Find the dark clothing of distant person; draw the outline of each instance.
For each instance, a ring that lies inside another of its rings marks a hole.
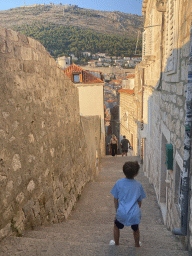
[[[128,146],[130,143],[128,139],[125,138],[121,140],[121,144],[122,152],[126,152],[127,154],[128,150]]]
[[[115,136],[113,136],[110,142],[111,150],[111,152],[112,156],[118,155],[117,154],[117,149],[118,141]]]

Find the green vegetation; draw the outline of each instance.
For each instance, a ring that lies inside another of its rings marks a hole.
[[[30,25],[14,26],[13,25],[12,29],[18,31],[23,34],[27,36],[31,37],[41,42],[44,46],[50,53],[54,58],[64,55],[68,55],[73,52],[78,58],[82,58],[81,53],[83,51],[89,51],[93,54],[99,52],[104,52],[112,56],[134,56],[134,54],[136,43],[136,38],[121,37],[114,35],[110,35],[98,33],[91,30],[85,30],[78,27],[57,25],[55,24],[44,24],[36,22]],[[140,39],[138,46],[137,54],[141,54],[141,41]]]

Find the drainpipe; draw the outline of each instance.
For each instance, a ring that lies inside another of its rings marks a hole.
[[[181,196],[180,194],[181,202],[181,228],[179,229],[174,229],[173,232],[176,235],[181,235],[185,236],[187,235],[188,225],[188,216],[189,194],[189,189],[190,167],[191,149],[192,127],[192,72],[191,68],[188,68],[188,82],[187,87],[186,104],[185,125],[185,134],[184,147],[183,168],[181,175]],[[190,53],[189,64],[191,67],[192,63],[192,48],[191,46]],[[192,41],[192,32],[190,40]]]

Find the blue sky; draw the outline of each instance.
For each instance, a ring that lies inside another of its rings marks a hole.
[[[48,0],[6,0],[8,1],[1,0],[0,6],[0,10],[6,10],[12,8],[23,6],[25,1],[25,5],[40,4],[44,4],[42,3],[48,4],[51,2],[55,4],[61,4],[59,3],[65,4],[78,5],[79,7],[92,9],[110,11],[117,11],[141,15],[142,1],[143,0]]]

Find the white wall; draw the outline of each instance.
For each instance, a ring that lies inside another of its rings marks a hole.
[[[80,111],[80,115],[84,116],[88,116],[99,115],[101,118],[101,132],[104,133],[104,106],[103,89],[103,85],[86,85],[82,86],[78,86],[79,96]]]

